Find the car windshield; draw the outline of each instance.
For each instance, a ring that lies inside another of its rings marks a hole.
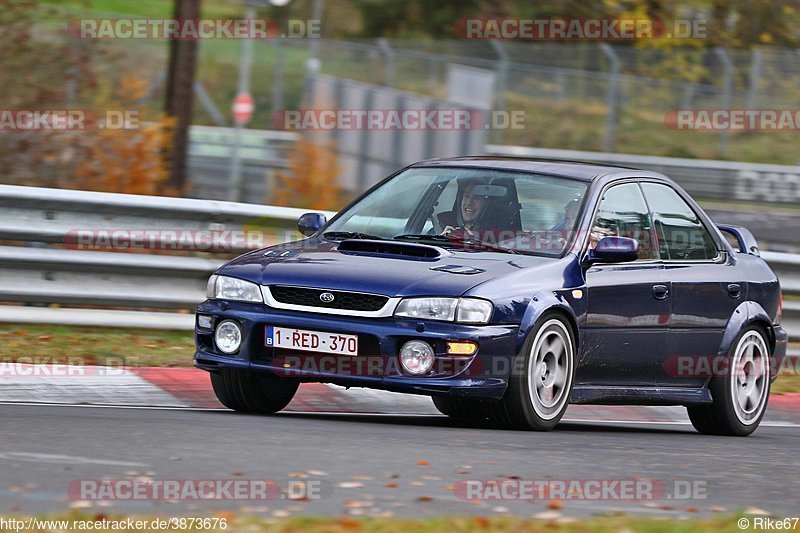
[[[375,238],[418,242],[450,247],[473,248],[511,253],[529,253],[539,255],[557,256],[562,254],[574,232],[588,184],[578,180],[529,173],[479,169],[419,167],[406,170],[373,190],[336,218],[323,230],[323,237],[333,240],[347,238]]]

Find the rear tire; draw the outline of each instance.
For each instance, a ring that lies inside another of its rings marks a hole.
[[[557,314],[550,314],[542,317],[525,342],[520,354],[516,357],[509,380],[509,385],[503,399],[495,404],[494,420],[501,424],[515,429],[545,431],[553,429],[560,421],[567,409],[572,390],[575,365],[576,346],[570,326]]]
[[[279,377],[265,373],[251,373],[246,371],[225,369],[210,374],[213,389],[218,399],[222,404],[230,409],[240,412],[264,414],[273,414],[283,409],[290,403],[300,385],[298,381]]]
[[[713,400],[713,404],[701,406],[688,406],[687,410],[692,424],[699,433],[711,435],[746,436],[754,432],[760,423],[766,410],[770,388],[770,354],[767,337],[763,329],[757,326],[751,326],[743,330],[734,343],[730,355],[730,363],[727,375],[713,377],[709,385]]]

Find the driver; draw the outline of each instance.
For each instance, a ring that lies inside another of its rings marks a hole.
[[[486,208],[488,201],[488,197],[474,194],[474,189],[480,182],[472,181],[467,184],[463,191],[459,208],[457,212],[457,228],[452,225],[447,225],[443,230],[442,235],[448,235],[458,228],[462,229],[467,235],[475,236],[477,228],[477,223]]]

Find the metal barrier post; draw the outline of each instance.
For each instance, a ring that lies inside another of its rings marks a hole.
[[[724,71],[722,98],[721,107],[723,110],[730,111],[732,103],[733,66],[730,58],[726,50],[718,46],[714,51],[719,59]],[[723,128],[720,134],[720,141],[719,150],[721,156],[725,156],[727,152],[728,136],[728,130]]]
[[[618,108],[618,97],[620,74],[620,61],[618,56],[611,46],[607,43],[600,43],[601,49],[608,59],[610,63],[610,72],[608,78],[607,106],[608,108],[606,119],[605,132],[604,151],[609,152],[614,152],[615,134],[615,130],[617,122]]]

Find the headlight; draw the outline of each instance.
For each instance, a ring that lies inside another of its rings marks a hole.
[[[414,298],[410,299],[405,299],[400,302],[395,312],[395,316],[413,318],[450,321],[455,319],[456,308],[458,303],[458,298]]]
[[[212,299],[223,299],[227,300],[251,302],[263,303],[263,297],[260,288],[257,284],[231,277],[213,275],[209,280],[207,288],[207,298]]]
[[[479,324],[487,323],[491,317],[493,306],[491,302],[474,298],[453,298],[436,297],[432,298],[411,298],[402,300],[395,311],[395,316],[400,317],[447,321],[454,321],[462,323]]]

